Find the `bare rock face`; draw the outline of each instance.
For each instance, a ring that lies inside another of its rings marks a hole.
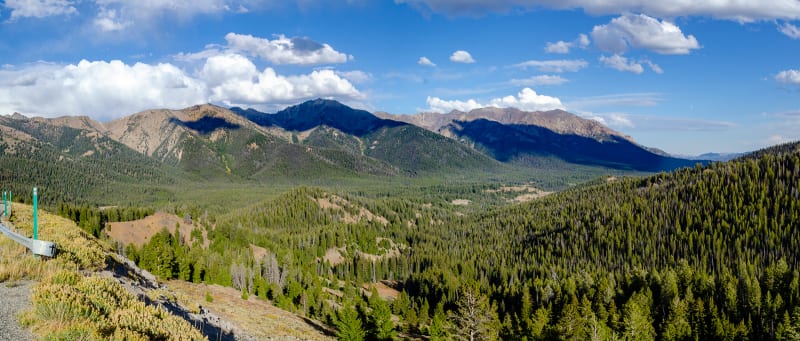
[[[260,130],[258,126],[224,108],[208,104],[194,106],[181,110],[158,109],[145,111],[115,120],[106,124],[107,132],[111,138],[118,141],[143,154],[163,160],[173,159],[180,160],[182,156],[181,143],[187,136],[198,135],[209,135],[215,139],[220,138],[220,130],[233,129],[245,126],[251,129]]]

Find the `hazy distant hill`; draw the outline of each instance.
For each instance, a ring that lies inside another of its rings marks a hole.
[[[748,153],[716,153],[712,152],[710,153],[704,153],[696,156],[688,157],[686,158],[691,159],[700,160],[721,161],[728,161],[742,156]]]

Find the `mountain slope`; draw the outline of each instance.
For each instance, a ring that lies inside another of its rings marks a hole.
[[[110,136],[141,152],[167,163],[178,165],[181,169],[207,177],[227,177],[231,175],[239,178],[260,179],[277,176],[302,177],[312,177],[322,175],[341,175],[362,173],[387,175],[395,172],[391,167],[348,155],[344,155],[328,148],[313,149],[291,143],[291,134],[281,128],[260,126],[226,109],[211,105],[200,105],[181,110],[157,110],[142,112],[107,124]]]
[[[300,144],[338,150],[348,155],[367,157],[395,167],[404,174],[439,173],[449,170],[490,170],[500,166],[497,162],[476,151],[462,145],[455,141],[410,124],[379,118],[366,111],[354,109],[335,101],[318,99],[287,108],[274,114],[261,113],[252,109],[232,108],[233,111],[265,127],[279,127],[292,133]]]
[[[195,106],[181,110],[149,110],[118,119],[107,124],[107,131],[110,137],[141,153],[151,156],[163,161],[170,161],[179,162],[183,157],[185,139],[189,136],[206,136],[210,139],[215,140],[222,138],[230,132],[241,129],[255,131],[261,131],[260,127],[231,113],[226,109],[207,104]]]
[[[437,132],[455,121],[471,121],[479,119],[484,119],[510,125],[532,125],[546,128],[558,134],[567,134],[593,138],[601,141],[610,139],[614,136],[625,139],[629,139],[629,137],[615,131],[596,121],[581,118],[563,110],[528,112],[513,108],[505,108],[488,107],[475,109],[468,112],[455,110],[449,113],[444,114],[424,112],[413,115],[393,115],[385,113],[376,113],[381,117],[406,122]]]
[[[562,110],[557,110],[542,112],[527,112],[512,108],[481,108],[466,112],[454,111],[448,114],[422,113],[414,115],[397,115],[381,114],[381,116],[417,124],[428,129],[464,142],[502,162],[511,162],[536,167],[549,158],[555,158],[570,163],[642,171],[659,171],[694,165],[697,161],[692,161],[675,158],[638,145],[628,137],[607,127],[596,121],[582,118]]]
[[[325,126],[337,129],[343,133],[360,137],[379,129],[400,126],[405,124],[397,121],[382,119],[366,111],[353,109],[339,102],[331,100],[315,99],[293,106],[291,106],[274,114],[267,114],[251,109],[232,108],[231,110],[264,127],[276,126],[289,131],[306,131],[321,126]]]
[[[602,166],[620,169],[628,169],[642,171],[660,171],[695,165],[696,161],[684,160],[655,154],[617,135],[607,135],[600,139],[572,134],[560,134],[546,128],[534,125],[503,124],[485,119],[478,119],[470,121],[455,121],[442,128],[441,132],[445,135],[469,142],[475,147],[503,162],[527,163],[537,158],[548,157],[555,157],[570,163]]]
[[[37,186],[47,195],[42,198],[45,202],[70,201],[84,202],[90,198],[103,198],[113,201],[119,198],[120,189],[126,193],[126,201],[162,194],[161,186],[173,184],[180,178],[176,169],[164,166],[158,162],[133,150],[98,131],[102,126],[88,119],[77,119],[95,128],[90,130],[73,128],[62,119],[51,120],[14,115],[0,117],[0,178],[5,188],[18,193],[29,193],[32,187]]]

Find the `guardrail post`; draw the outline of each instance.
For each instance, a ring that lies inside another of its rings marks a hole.
[[[33,239],[36,240],[38,239],[38,203],[37,205],[38,197],[37,189],[35,186],[33,189]]]

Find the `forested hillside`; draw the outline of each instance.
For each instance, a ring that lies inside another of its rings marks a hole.
[[[457,288],[443,283],[473,280],[497,303],[505,334],[588,338],[596,331],[632,337],[646,327],[647,334],[666,339],[784,338],[796,334],[800,317],[800,276],[797,269],[800,244],[800,157],[795,146],[785,146],[757,157],[638,179],[629,179],[553,195],[526,205],[504,208],[454,221],[449,230],[432,229],[416,243],[410,242],[414,263],[437,264],[412,275],[406,286],[411,295],[456,297]],[[446,258],[439,250],[449,250]]]
[[[61,201],[79,203],[116,202],[120,201],[135,202],[162,199],[168,196],[163,187],[177,183],[179,178],[175,169],[161,164],[105,136],[86,130],[52,124],[46,121],[23,118],[0,117],[0,179],[3,189],[12,191],[17,199],[24,202],[29,201],[31,188],[38,186],[42,195],[40,199],[44,204],[52,206]],[[121,198],[121,193],[125,193],[125,198]]]
[[[167,233],[139,249],[127,248],[130,254],[162,276],[234,286],[247,295],[263,296],[283,308],[322,319],[346,331],[355,322],[370,333],[378,333],[380,303],[356,289],[382,282],[403,291],[392,303],[392,312],[402,318],[396,328],[406,334],[439,336],[472,331],[487,338],[520,339],[607,339],[611,338],[680,340],[693,339],[792,339],[800,335],[800,253],[800,155],[797,144],[782,146],[733,161],[640,178],[609,178],[602,183],[560,192],[525,204],[487,209],[460,209],[453,193],[443,195],[435,188],[414,192],[336,194],[320,189],[301,189],[215,219],[209,249],[190,248]],[[477,187],[461,194],[487,195],[495,189]],[[467,317],[466,312],[476,307],[486,313]],[[253,246],[263,247],[265,252],[254,257]],[[350,317],[353,306],[359,313]]]

